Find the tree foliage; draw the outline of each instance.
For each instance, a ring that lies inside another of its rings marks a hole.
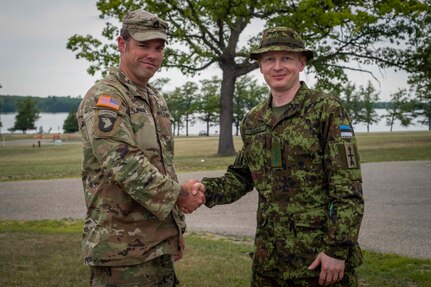
[[[416,31],[415,37],[412,37],[409,42],[411,53],[407,55],[407,60],[410,70],[409,69],[410,74],[408,83],[412,86],[411,90],[415,92],[417,96],[417,111],[416,116],[420,116],[424,119],[419,121],[422,125],[428,125],[429,132],[431,129],[431,40],[429,35],[431,35],[431,12],[421,15],[418,21],[421,23],[422,29]],[[431,0],[426,1],[428,7],[431,7]]]
[[[369,81],[366,87],[360,86],[358,91],[355,93],[360,100],[361,104],[361,108],[356,117],[356,122],[362,122],[366,124],[368,133],[370,130],[370,126],[374,123],[378,123],[380,118],[375,109],[375,105],[379,98],[379,94],[374,87],[370,81]]]
[[[196,117],[200,120],[206,123],[206,134],[208,137],[210,133],[209,131],[210,127],[215,125],[219,123],[220,107],[219,103],[220,103],[220,79],[215,76],[209,80],[201,80],[200,82],[201,86],[199,95],[197,99],[197,112],[200,114]]]
[[[403,127],[406,127],[410,125],[414,116],[414,105],[409,99],[409,95],[406,89],[400,89],[396,93],[391,94],[391,106],[387,109],[387,113],[384,117],[386,118],[386,123],[390,128],[390,132],[392,132],[395,121],[398,120]]]
[[[423,1],[409,0],[354,1],[324,0],[263,1],[237,0],[198,0],[194,1],[180,0],[146,0],[136,1],[99,0],[96,5],[100,13],[100,18],[108,20],[102,34],[108,41],[102,41],[91,36],[74,35],[68,40],[67,48],[76,52],[76,57],[86,59],[90,62],[89,73],[93,74],[97,71],[105,72],[107,67],[118,64],[118,55],[113,41],[118,34],[118,29],[110,18],[121,20],[126,11],[142,8],[154,12],[170,23],[170,44],[178,49],[167,49],[165,67],[177,67],[185,74],[193,75],[215,64],[222,70],[220,129],[219,154],[234,154],[232,132],[234,87],[237,78],[257,68],[257,64],[248,60],[249,51],[258,45],[258,32],[265,27],[283,25],[292,27],[302,34],[307,46],[315,50],[317,56],[311,64],[309,72],[314,73],[321,85],[340,89],[348,80],[345,70],[354,70],[372,73],[363,67],[374,64],[382,68],[393,67],[400,69],[409,69],[405,54],[407,50],[405,44],[423,28],[423,15],[430,12],[430,6]],[[251,36],[244,35],[244,30],[253,23],[259,23],[265,21]],[[245,42],[240,36],[246,37]],[[429,35],[419,35],[423,38]]]
[[[68,112],[72,109],[77,109],[82,99],[80,97],[62,96],[35,97],[33,95],[31,98],[35,101],[36,105],[40,112],[45,113],[53,113]],[[13,113],[17,111],[17,102],[21,100],[26,97],[14,95],[0,95],[0,102],[2,102],[2,106],[1,111],[4,113]]]
[[[241,122],[245,116],[248,111],[260,102],[264,100],[265,96],[268,96],[269,92],[267,86],[258,84],[257,80],[247,75],[244,75],[238,79],[235,85],[234,102],[234,117],[235,133],[238,137],[239,133],[239,127]]]
[[[36,129],[35,123],[39,117],[39,110],[36,105],[35,101],[32,98],[28,97],[17,102],[17,107],[18,113],[15,118],[16,120],[14,125],[12,128],[13,131],[18,130],[22,130],[24,134],[29,130]]]
[[[79,131],[78,122],[78,121],[76,117],[76,110],[71,109],[68,115],[63,124],[63,129],[65,133],[74,133]]]

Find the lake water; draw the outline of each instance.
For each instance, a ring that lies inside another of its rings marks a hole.
[[[34,130],[28,130],[27,133],[37,133],[40,129],[41,126],[44,133],[62,133],[64,129],[62,129],[64,122],[67,117],[68,113],[40,113],[40,118],[37,120],[35,125],[38,129]],[[16,113],[12,113],[8,114],[1,114],[0,120],[4,126],[0,128],[0,133],[8,133],[8,129],[14,126]],[[428,126],[418,124],[416,120],[414,125],[412,125],[406,128],[401,126],[398,121],[394,124],[393,131],[405,131],[424,130],[428,130]],[[381,119],[378,123],[370,126],[370,132],[376,132],[389,131],[389,127],[386,124],[386,119]],[[206,131],[206,124],[197,120],[196,124],[189,126],[189,135],[196,135],[201,131]],[[361,123],[354,126],[355,132],[367,132],[366,125]],[[219,126],[210,127],[210,134],[215,134],[219,132]],[[378,109],[377,113],[381,116],[387,113],[385,109]],[[185,135],[185,127],[179,131],[181,135]],[[233,132],[235,133],[235,128],[233,128]],[[15,132],[20,134],[20,131]]]

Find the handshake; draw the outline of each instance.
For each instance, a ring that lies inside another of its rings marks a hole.
[[[191,213],[199,207],[206,202],[205,195],[205,187],[202,183],[197,180],[189,180],[185,183],[181,185],[181,190],[179,196],[177,200],[177,204],[181,211],[187,214]]]

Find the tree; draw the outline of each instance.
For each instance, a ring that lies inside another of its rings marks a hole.
[[[370,125],[374,123],[379,123],[379,117],[375,109],[375,105],[379,99],[379,93],[375,89],[371,82],[369,81],[366,87],[360,86],[357,95],[362,101],[362,108],[358,114],[358,121],[366,123],[367,127],[367,132],[369,132]]]
[[[185,122],[186,132],[186,136],[189,136],[188,130],[189,124],[194,123],[195,118],[194,114],[198,107],[197,102],[197,97],[198,85],[193,82],[188,81],[182,86],[177,88],[167,96],[168,100],[168,107],[171,113],[177,123],[177,130]],[[178,134],[179,135],[179,130]]]
[[[388,113],[384,116],[386,119],[386,123],[390,128],[391,133],[393,129],[393,125],[397,119],[400,122],[403,127],[407,127],[411,124],[413,117],[413,113],[414,105],[409,101],[407,91],[404,89],[399,89],[397,92],[391,95],[391,105],[387,109]]]
[[[258,85],[257,80],[246,75],[239,78],[235,85],[234,104],[234,116],[233,118],[235,126],[235,133],[238,137],[240,123],[244,118],[247,112],[249,111],[260,102],[268,95],[269,91],[266,85]]]
[[[16,120],[14,126],[12,129],[13,131],[18,130],[22,130],[25,135],[27,130],[36,129],[35,122],[40,118],[39,114],[39,110],[36,105],[36,102],[32,98],[28,97],[24,99],[17,102],[17,109],[18,113],[15,117]]]
[[[206,135],[209,136],[209,130],[210,126],[213,126],[218,123],[218,120],[220,112],[219,99],[220,91],[220,80],[215,75],[212,79],[208,80],[201,80],[200,96],[198,99],[198,107],[197,111],[199,112],[198,119],[206,123]]]
[[[325,85],[330,86],[340,85],[347,81],[346,70],[355,70],[373,74],[362,66],[374,64],[382,68],[393,67],[406,69],[404,43],[421,28],[422,22],[416,22],[422,15],[430,12],[430,7],[421,1],[413,0],[352,1],[318,0],[269,1],[229,0],[198,0],[194,1],[178,0],[149,0],[133,1],[99,0],[96,5],[100,12],[100,18],[105,19],[109,18],[122,19],[126,11],[143,8],[156,13],[170,23],[170,45],[181,47],[177,50],[167,49],[165,67],[177,67],[185,74],[193,75],[216,63],[222,71],[220,106],[220,135],[218,154],[234,154],[232,131],[234,86],[237,78],[257,68],[258,64],[248,60],[249,51],[255,48],[258,42],[257,31],[250,37],[240,41],[244,31],[250,24],[265,21],[261,28],[279,25],[292,26],[301,33],[308,46],[316,51],[317,57],[311,64],[309,72],[315,73],[318,80]],[[77,52],[76,57],[86,59],[91,63],[88,71],[91,75],[100,70],[104,73],[107,67],[118,64],[118,56],[114,40],[118,34],[118,27],[108,22],[102,34],[108,40],[108,44],[91,36],[74,35],[68,40],[67,49]],[[387,42],[393,44],[388,47]]]
[[[187,81],[184,85],[179,88],[179,90],[180,96],[183,102],[183,106],[184,108],[182,112],[183,112],[186,130],[186,136],[190,136],[188,130],[189,124],[193,124],[195,119],[195,118],[194,114],[197,109],[197,98],[198,86],[195,82]]]
[[[79,131],[78,122],[77,118],[76,117],[76,111],[78,110],[71,109],[67,117],[64,122],[63,127],[64,132],[67,133],[74,133]]]
[[[428,130],[431,131],[431,40],[429,36],[431,33],[431,13],[421,15],[418,21],[424,29],[416,30],[416,35],[409,40],[411,54],[407,55],[407,62],[409,66],[409,73],[410,73],[408,82],[411,86],[412,90],[417,94],[417,111],[414,115],[423,118],[418,122],[424,125],[428,125]],[[431,6],[431,0],[427,0],[426,2],[430,8]]]
[[[164,93],[171,116],[173,119],[173,132],[174,136],[176,131],[177,132],[177,136],[179,136],[179,131],[182,126],[183,126],[182,121],[183,111],[185,107],[183,105],[183,100],[181,97],[179,88],[177,88],[173,91]]]

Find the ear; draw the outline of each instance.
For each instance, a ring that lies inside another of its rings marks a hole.
[[[262,65],[260,60],[260,58],[258,63],[259,65],[259,69],[262,74],[263,74],[262,69]]]
[[[126,42],[123,37],[119,36],[117,40],[119,50],[121,54],[123,54],[125,50],[126,46]]]
[[[305,55],[301,53],[299,57],[300,65],[300,71],[301,73],[304,69],[307,62],[306,56]]]

